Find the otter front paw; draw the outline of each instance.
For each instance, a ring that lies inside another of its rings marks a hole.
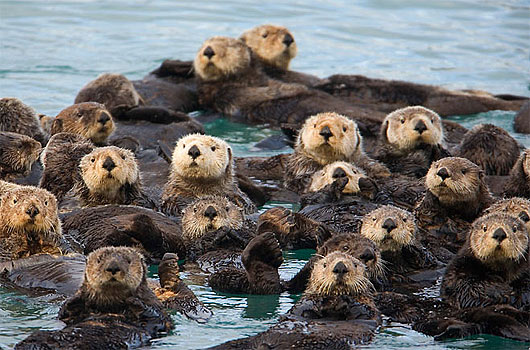
[[[258,233],[270,231],[281,234],[288,234],[293,226],[295,225],[293,213],[291,210],[285,208],[279,207],[275,207],[261,214],[258,220]]]
[[[277,268],[283,263],[283,257],[281,248],[277,240],[272,232],[266,232],[252,239],[248,244],[242,253],[242,257],[241,258],[244,266],[248,269],[253,263],[258,261],[270,266]]]

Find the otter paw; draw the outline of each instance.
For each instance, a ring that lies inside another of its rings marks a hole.
[[[252,239],[248,244],[242,253],[241,259],[246,269],[254,262],[258,261],[270,266],[277,268],[283,263],[283,257],[281,248],[277,240],[272,232],[266,232]]]
[[[258,220],[258,229],[260,232],[264,232],[265,228],[274,232],[279,233],[288,234],[293,226],[295,225],[293,213],[291,210],[284,208],[280,207],[276,207],[266,211],[265,213],[261,214]]]
[[[158,270],[159,278],[161,287],[166,288],[171,288],[171,286],[180,281],[179,274],[178,258],[177,254],[171,253],[165,253],[159,265]]]

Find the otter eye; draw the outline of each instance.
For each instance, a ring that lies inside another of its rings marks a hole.
[[[326,262],[325,264],[324,262],[323,267],[326,268],[327,266]]]
[[[347,131],[347,127],[343,127],[343,131],[346,132]]]
[[[194,208],[193,209],[195,213],[197,212],[197,208],[196,207]]]
[[[120,157],[124,160],[127,158],[125,157],[127,156],[123,155]]]
[[[376,221],[376,217],[373,217],[372,220],[375,221]]]
[[[213,145],[211,148],[212,151],[215,151],[216,149],[215,145],[214,147]]]
[[[230,210],[230,207],[227,206],[225,209],[227,212]]]
[[[17,199],[13,199],[13,204],[16,204],[17,203]]]
[[[343,250],[346,251],[350,250],[349,249],[349,247],[347,246],[343,246]]]
[[[316,122],[314,125],[314,128],[318,127],[317,126]]]
[[[407,218],[403,218],[403,222],[407,222]]]
[[[431,118],[431,123],[434,123],[434,118]]]
[[[517,226],[514,225],[512,228],[512,230],[514,233],[517,232]]]
[[[23,148],[23,144],[18,144],[17,147],[18,149],[22,149]]]
[[[185,144],[184,145],[183,143],[182,148],[185,148]]]
[[[483,231],[486,232],[487,232],[487,227],[485,226],[483,226]]]
[[[127,263],[131,264],[129,263],[131,263],[131,259],[129,258],[126,259]]]
[[[95,158],[91,158],[91,162],[94,163],[95,162]]]
[[[405,119],[403,118],[400,119],[401,124],[404,124],[405,123]]]
[[[264,38],[267,38],[268,34],[269,33],[266,33],[262,34],[263,39]]]
[[[45,206],[48,206],[48,202],[46,199],[44,202]]]
[[[467,172],[467,169],[462,169],[461,172],[464,176]]]

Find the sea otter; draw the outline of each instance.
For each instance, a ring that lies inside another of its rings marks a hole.
[[[521,154],[512,168],[510,172],[509,177],[504,187],[504,195],[507,197],[513,197],[517,196],[521,197],[530,198],[530,149],[525,149]]]
[[[226,142],[216,137],[196,134],[192,134],[182,138],[177,142],[173,154],[171,165],[171,171],[161,199],[161,207],[164,212],[171,215],[180,216],[183,209],[195,199],[209,195],[226,196],[248,214],[257,210],[246,195],[240,191],[234,179],[232,150]]]
[[[514,130],[517,132],[525,134],[530,134],[530,101],[527,101],[521,108],[514,118],[514,124],[513,122]]]
[[[12,180],[19,177],[27,176],[30,172],[33,164],[38,158],[41,151],[41,144],[37,141],[28,136],[16,133],[0,131],[0,180]]]
[[[40,142],[43,147],[46,144],[48,137],[41,127],[38,117],[34,109],[26,105],[20,100],[16,98],[0,98],[0,131],[14,132],[28,136]]]

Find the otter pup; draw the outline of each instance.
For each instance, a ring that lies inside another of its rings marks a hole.
[[[11,180],[20,177],[26,176],[30,173],[32,165],[38,158],[41,151],[41,144],[35,140],[25,135],[9,132],[0,132],[0,180]]]
[[[364,170],[350,163],[342,161],[337,161],[327,165],[320,170],[314,173],[311,179],[311,183],[309,188],[309,192],[316,192],[321,190],[325,187],[334,183],[337,179],[345,177],[349,180],[348,181],[341,192],[345,194],[359,194],[367,197],[373,199],[377,187],[373,181],[368,177],[366,175]]]
[[[481,124],[475,126],[465,134],[458,148],[455,153],[456,156],[468,159],[483,169],[486,175],[507,175],[519,157],[520,151],[517,141],[507,132],[503,129],[492,124]]]
[[[14,132],[28,136],[40,142],[43,147],[46,144],[47,136],[41,127],[39,119],[34,109],[24,104],[23,102],[16,98],[0,98],[0,131]]]
[[[83,206],[95,206],[105,204],[122,204],[137,205],[150,208],[154,208],[154,203],[143,193],[138,165],[133,153],[131,151],[113,146],[108,146],[95,149],[80,160],[79,165],[81,180],[76,182],[72,189],[73,193],[80,199]]]
[[[504,195],[507,197],[521,197],[530,198],[530,149],[525,149],[521,154],[512,168],[510,172],[509,177],[504,187]]]
[[[388,169],[383,165],[369,158],[364,152],[362,144],[362,138],[355,122],[334,112],[317,114],[306,120],[298,136],[295,146],[295,152],[290,156],[284,177],[285,187],[298,193],[307,192],[311,176],[326,165],[336,161],[344,161],[353,163],[366,171],[372,177],[385,177],[390,175]]]
[[[424,176],[427,172],[432,162],[451,155],[444,149],[443,142],[443,128],[441,118],[433,111],[421,106],[414,106],[397,110],[389,114],[382,123],[376,158],[386,164],[392,172],[398,172],[405,175],[420,177]]]
[[[172,156],[171,171],[161,199],[161,208],[167,214],[180,216],[183,209],[195,199],[209,195],[226,196],[247,213],[255,212],[256,208],[249,199],[237,186],[234,176],[232,150],[226,142],[215,137],[197,134],[192,134],[182,138],[177,142]]]
[[[530,233],[530,200],[522,198],[516,197],[508,199],[500,200],[494,203],[488,208],[486,210],[483,214],[488,214],[496,212],[501,213],[505,213],[512,216],[519,218],[523,221],[529,233]]]
[[[86,102],[75,104],[62,110],[56,117],[51,128],[51,136],[60,132],[68,132],[78,134],[90,140],[95,144],[99,146],[104,145],[107,139],[114,130],[115,126],[114,122],[110,113],[102,104],[94,102]]]

